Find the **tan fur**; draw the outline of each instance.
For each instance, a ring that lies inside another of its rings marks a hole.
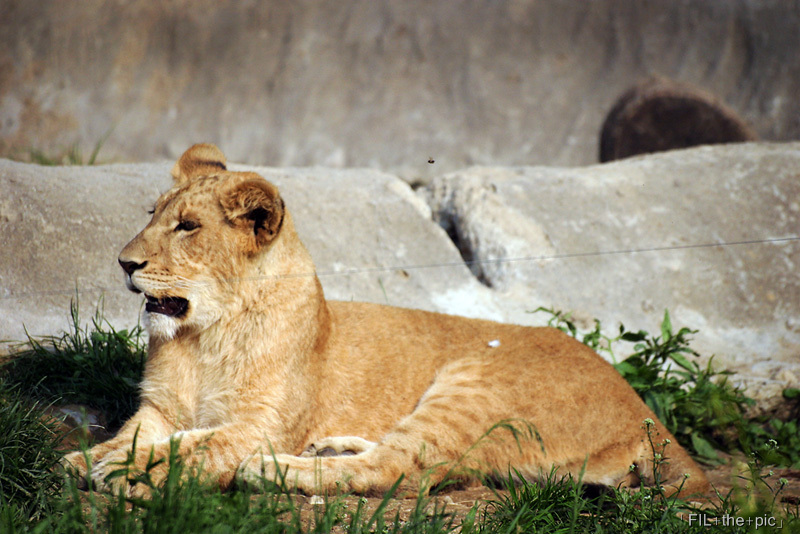
[[[365,493],[385,491],[404,473],[408,484],[439,483],[447,474],[467,480],[477,472],[505,476],[514,468],[525,478],[540,478],[556,466],[560,475],[584,473],[584,482],[611,485],[647,482],[652,451],[643,426],[645,419],[655,420],[653,442],[672,441],[666,448],[665,483],[686,493],[706,490],[706,479],[698,467],[615,370],[590,349],[555,329],[517,326],[373,304],[326,301],[309,256],[275,187],[256,174],[224,171],[224,157],[215,146],[201,145],[189,148],[172,171],[177,184],[158,200],[151,223],[123,249],[119,260],[130,274],[129,286],[154,298],[177,297],[188,299],[188,308],[181,318],[145,312],[150,334],[149,354],[141,392],[141,408],[112,439],[90,450],[94,465],[89,475],[97,485],[126,458],[137,432],[136,468],[145,469],[151,447],[155,458],[167,456],[170,436],[180,436],[180,454],[191,464],[199,462],[226,487],[237,473],[244,483],[275,476],[276,465],[287,471],[287,481],[308,494],[337,488]],[[79,452],[67,458],[84,476],[87,468]],[[321,458],[313,456],[326,450],[353,454]],[[506,426],[493,427],[504,421],[522,432],[515,438]],[[158,482],[167,469],[162,464],[151,473]]]

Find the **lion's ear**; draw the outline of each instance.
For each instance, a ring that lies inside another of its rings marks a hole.
[[[170,172],[176,185],[181,185],[196,178],[213,174],[226,170],[226,158],[219,148],[212,144],[195,144],[183,153]]]
[[[280,196],[277,188],[255,173],[248,173],[247,177],[243,180],[233,184],[220,196],[220,203],[227,219],[234,225],[246,232],[246,238],[253,248],[252,252],[259,250],[265,245],[271,242],[278,234],[282,226],[285,214],[284,202]]]

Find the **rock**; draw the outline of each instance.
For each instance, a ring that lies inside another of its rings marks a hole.
[[[752,141],[758,137],[743,120],[733,110],[711,95],[699,89],[662,78],[651,78],[635,86],[622,95],[606,117],[601,132],[599,161],[605,162],[637,155],[710,144],[717,144]]]
[[[71,405],[56,405],[50,406],[44,411],[58,422],[59,430],[65,437],[60,446],[66,450],[78,448],[82,442],[90,444],[96,442],[102,442],[113,436],[117,429],[108,428],[104,414],[98,410],[79,405],[69,404]]]
[[[542,306],[571,311],[587,329],[596,316],[612,335],[621,321],[628,329],[657,332],[665,309],[670,310],[674,325],[699,329],[693,345],[719,368],[732,368],[764,406],[800,377],[800,240],[759,242],[798,236],[800,211],[800,143],[751,143],[702,147],[633,158],[582,168],[518,167],[475,167],[435,178],[430,187],[415,192],[397,176],[376,171],[321,168],[279,169],[231,164],[231,168],[258,172],[279,186],[301,236],[315,260],[326,295],[332,299],[369,301],[524,324],[544,324],[546,316],[528,312]],[[170,163],[84,167],[43,167],[0,160],[0,273],[0,340],[23,340],[26,330],[35,335],[57,334],[68,327],[69,300],[78,292],[85,323],[102,294],[107,318],[117,328],[131,328],[136,322],[143,298],[126,291],[116,259],[120,250],[148,221],[147,209],[170,184]],[[468,269],[460,253],[474,261]]]
[[[541,305],[575,313],[577,318],[599,318],[611,334],[621,321],[628,329],[657,332],[665,309],[670,310],[674,325],[699,329],[694,344],[704,355],[714,354],[717,368],[733,368],[756,387],[766,383],[791,385],[779,379],[800,376],[800,280],[796,273],[800,262],[800,143],[780,144],[753,143],[681,150],[578,169],[535,167],[475,167],[436,178],[426,190],[435,217],[454,239],[465,257],[475,262],[471,267],[477,278],[512,302],[527,303],[530,310]]]
[[[23,341],[27,332],[35,336],[53,334],[67,330],[70,324],[69,303],[77,294],[84,320],[88,320],[102,299],[105,315],[121,327],[127,328],[136,324],[140,300],[125,290],[116,257],[120,249],[149,219],[147,211],[158,195],[168,184],[169,165],[121,165],[110,167],[45,167],[0,160],[0,189],[4,192],[0,204],[0,233],[3,237],[0,247],[0,340]]]
[[[605,116],[619,95],[639,80],[655,73],[704,88],[726,102],[766,140],[800,139],[800,31],[800,12],[795,1],[757,0],[685,2],[626,0],[595,0],[458,2],[417,0],[295,1],[219,2],[83,0],[79,2],[5,0],[0,19],[0,155],[24,158],[34,148],[55,156],[78,142],[86,154],[111,131],[100,153],[101,160],[155,161],[160,158],[176,159],[193,142],[208,141],[224,146],[231,161],[283,167],[315,165],[380,168],[420,182],[471,165],[584,165],[597,161],[597,136]]]

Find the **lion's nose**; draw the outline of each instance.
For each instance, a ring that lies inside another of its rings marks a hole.
[[[147,262],[138,263],[133,261],[127,261],[120,258],[118,261],[123,270],[129,275],[132,275],[134,271],[144,268],[146,266]]]

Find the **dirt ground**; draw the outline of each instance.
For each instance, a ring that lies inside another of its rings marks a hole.
[[[447,490],[437,495],[427,506],[426,511],[445,506],[448,512],[455,515],[457,525],[477,502],[480,510],[490,503],[508,494],[502,490],[496,490],[483,486],[465,489]],[[739,474],[736,460],[729,458],[727,463],[705,470],[713,489],[707,496],[711,503],[719,501],[719,496],[726,497],[734,487],[745,488],[747,483],[743,477],[746,473]],[[779,502],[792,506],[800,503],[800,470],[792,469],[772,469],[772,476],[767,469],[762,475],[773,488],[777,487],[781,478],[786,479],[787,484],[780,493]],[[386,520],[393,520],[396,515],[403,521],[410,517],[416,506],[416,498],[398,498],[391,501],[387,507],[385,514]],[[304,521],[313,521],[315,502],[324,502],[318,497],[297,496],[296,502],[300,508]],[[365,516],[369,517],[383,501],[379,498],[364,498]],[[345,499],[348,511],[356,510],[360,497],[352,496]]]
[[[727,463],[705,470],[712,487],[722,496],[726,496],[734,486],[745,491],[747,487],[748,473],[739,471],[737,467],[743,465],[734,459],[729,458]],[[785,479],[787,484],[779,493],[779,502],[791,505],[800,505],[800,470],[787,468],[774,468],[765,470],[761,473],[764,480],[771,488],[778,489],[781,479]],[[716,497],[713,492],[709,497]]]

